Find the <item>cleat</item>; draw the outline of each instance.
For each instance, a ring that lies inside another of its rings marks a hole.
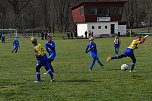
[[[44,74],[45,75],[49,73],[47,72],[46,72],[42,74]]]
[[[135,69],[134,71],[132,70],[128,71],[131,73],[132,72],[136,73]]]
[[[101,67],[103,68],[104,66],[102,63]]]
[[[92,68],[88,69],[91,71],[92,71]]]
[[[55,78],[51,79],[51,82],[54,82],[55,80]]]
[[[53,74],[54,72],[54,70],[50,70],[52,71]]]
[[[36,83],[41,82],[37,80],[35,81],[33,82]]]
[[[107,62],[111,60],[111,57],[107,57],[107,61],[106,59]]]

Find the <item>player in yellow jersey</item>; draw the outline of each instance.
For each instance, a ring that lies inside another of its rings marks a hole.
[[[109,57],[108,56],[107,61],[109,61],[115,59],[119,59],[124,57],[128,57],[127,56],[131,58],[132,60],[130,72],[132,72],[134,68],[136,61],[136,60],[133,50],[138,48],[137,45],[140,44],[144,43],[145,39],[149,36],[147,35],[143,38],[140,37],[142,36],[136,36],[136,39],[134,39],[127,49],[121,54],[122,55]]]
[[[41,44],[38,44],[37,39],[33,37],[31,39],[33,46],[34,44],[34,49],[35,55],[38,61],[36,67],[36,79],[38,79],[34,82],[38,82],[41,81],[40,73],[40,69],[43,65],[47,71],[47,72],[50,76],[51,77],[51,81],[54,82],[55,81],[54,76],[51,70],[50,69],[48,60],[46,55],[44,51],[44,49]]]
[[[120,43],[120,40],[118,36],[119,35],[116,35],[114,41],[114,50],[116,54],[117,56],[119,52]]]

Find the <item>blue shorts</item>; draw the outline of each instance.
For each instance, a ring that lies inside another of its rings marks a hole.
[[[114,44],[114,48],[119,48],[121,46],[118,44]]]
[[[48,57],[49,59],[54,60],[56,56],[56,53],[51,53]]]
[[[41,66],[39,67],[44,66],[49,66],[48,60],[46,55],[42,56],[39,60],[38,58],[37,66]]]
[[[98,58],[97,53],[98,52],[90,52],[90,56],[93,58]]]
[[[19,47],[20,46],[14,45],[14,49]]]
[[[127,56],[130,57],[135,57],[134,54],[133,49],[128,48],[121,54],[125,55],[126,58]]]

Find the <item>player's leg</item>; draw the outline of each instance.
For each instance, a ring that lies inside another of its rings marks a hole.
[[[115,54],[118,55],[118,48],[115,44],[114,48]]]
[[[54,82],[55,78],[54,80],[54,76],[50,68],[50,66],[48,62],[48,59],[46,55],[44,55],[42,61],[41,61],[43,66],[45,66],[45,68],[47,71],[47,72],[50,76],[52,82]]]
[[[90,65],[90,69],[92,72],[92,69],[94,65],[97,58],[93,57],[92,58],[92,63]]]
[[[132,60],[130,72],[134,70],[135,65],[136,61],[136,59],[134,55],[134,54],[130,57]]]
[[[119,50],[118,46],[116,49],[115,47],[115,52],[117,56],[119,52]]]
[[[121,55],[111,56],[113,57],[107,57],[107,60],[105,61],[109,61],[115,59],[120,59],[127,56],[127,55],[130,51],[131,50],[127,48]]]
[[[53,62],[56,56],[56,53],[53,53],[49,55],[48,60],[50,67],[51,70],[54,74],[54,69],[52,65],[52,60]],[[46,73],[48,72],[44,73],[44,74],[48,74]]]
[[[12,51],[12,54],[16,49],[15,47]]]
[[[40,73],[40,69],[41,67],[37,62],[36,71],[36,79],[37,81],[41,81]]]
[[[100,66],[103,67],[104,66],[101,62],[97,56],[97,61]]]
[[[15,52],[16,54],[18,50],[18,47],[16,47]]]
[[[108,57],[106,61],[109,61],[115,59],[120,59],[124,57],[126,57],[126,55],[124,54],[122,54],[118,56],[116,55],[117,56]]]
[[[50,67],[51,70],[54,74],[54,69],[51,63],[52,63],[53,59],[48,58],[48,60]]]
[[[50,76],[52,82],[54,82],[55,81],[54,76],[51,70],[50,71],[49,63],[46,67],[45,65],[45,70],[46,68],[47,72]]]

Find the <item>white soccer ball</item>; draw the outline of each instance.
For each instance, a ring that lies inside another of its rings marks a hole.
[[[121,66],[121,70],[124,71],[126,71],[128,69],[128,65],[126,64],[122,64]]]

